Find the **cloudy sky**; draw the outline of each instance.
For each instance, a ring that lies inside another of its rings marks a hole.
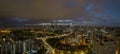
[[[47,21],[57,19],[67,19],[72,20],[76,23],[82,25],[99,25],[116,26],[120,26],[120,0],[0,0],[0,15],[1,21],[0,19],[0,24],[10,24],[19,23],[23,23],[23,24],[27,22],[28,23],[44,21]]]

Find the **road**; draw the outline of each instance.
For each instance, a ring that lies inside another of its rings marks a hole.
[[[53,36],[41,37],[37,39],[43,40],[42,41],[42,43],[47,50],[46,54],[51,54],[52,53],[52,49],[51,45],[50,45],[45,41],[48,39],[56,38],[60,38],[68,36],[72,34],[74,32],[69,32],[71,33],[59,35]]]

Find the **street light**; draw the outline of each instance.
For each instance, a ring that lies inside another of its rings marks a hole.
[[[82,51],[81,54],[84,54]]]
[[[81,51],[81,53],[79,54],[85,54],[85,52]]]

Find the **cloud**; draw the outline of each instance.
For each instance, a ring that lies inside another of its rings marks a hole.
[[[0,11],[0,15],[4,17],[18,17],[31,18],[42,19],[40,18],[44,19],[42,18],[52,19],[56,18],[60,17],[58,18],[67,17],[65,18],[70,17],[75,17],[77,15],[84,15],[84,14],[86,10],[84,10],[84,6],[87,2],[88,1],[78,0],[56,0],[58,1],[54,0],[49,0],[51,1],[47,0],[34,0],[36,1],[30,0],[25,0],[27,1],[23,0],[18,0],[20,1],[16,0],[0,0],[0,9],[1,7]]]
[[[106,24],[111,24],[115,25],[113,24],[119,25],[118,20],[116,19],[120,19],[120,18],[114,18],[111,16],[119,17],[120,15],[119,7],[119,3],[120,1],[118,0],[113,0],[115,1],[111,0],[0,0],[0,15],[1,17],[5,17],[6,19],[3,19],[7,21],[8,18],[8,20],[8,21],[12,19],[9,19],[10,18],[18,17],[21,19],[14,19],[13,23],[14,22],[17,22],[15,21],[20,20],[24,18],[27,19],[32,19],[34,21],[38,21],[36,22],[43,20],[47,21],[57,19],[72,19],[74,20],[81,19],[82,16],[84,20],[80,20],[76,22],[79,22],[83,24],[97,24],[95,25],[100,24],[100,25],[105,24],[102,22],[106,22]],[[106,19],[105,19],[106,17],[109,18],[107,17],[108,15],[110,19],[111,17],[114,21]],[[108,21],[105,21],[106,20]]]

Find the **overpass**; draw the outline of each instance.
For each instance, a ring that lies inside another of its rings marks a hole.
[[[54,36],[50,36],[37,38],[38,39],[42,40],[42,43],[47,50],[46,54],[52,54],[52,46],[47,43],[46,41],[47,39],[58,38],[66,37],[72,34],[74,32],[71,32],[67,34],[58,35]]]

